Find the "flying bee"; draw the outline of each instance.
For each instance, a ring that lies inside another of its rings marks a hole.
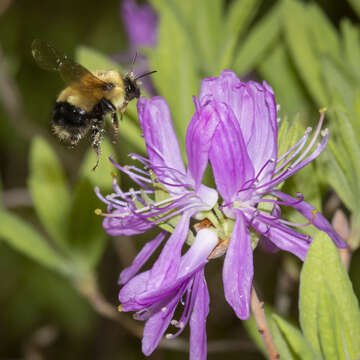
[[[118,130],[118,120],[117,111],[120,111],[121,118],[128,104],[132,99],[140,97],[139,79],[157,71],[148,72],[136,77],[132,71],[123,76],[116,70],[99,70],[91,72],[81,65],[71,60],[64,54],[45,41],[35,39],[32,44],[32,55],[39,66],[45,70],[58,72],[67,86],[58,96],[52,113],[52,128],[55,134],[64,142],[74,146],[90,131],[91,144],[97,156],[97,160],[93,170],[97,167],[99,162],[101,141],[104,133],[103,127],[105,115],[110,113],[115,136]]]

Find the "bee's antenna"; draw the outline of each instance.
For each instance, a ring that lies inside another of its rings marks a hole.
[[[136,51],[131,63],[131,72],[133,72],[135,63],[137,58],[137,51]]]
[[[152,74],[158,72],[155,70],[153,71],[147,72],[140,75],[135,78],[135,81],[139,79]]]

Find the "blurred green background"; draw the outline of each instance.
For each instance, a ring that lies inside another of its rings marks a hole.
[[[27,0],[0,0],[0,164],[2,209],[16,215],[17,220],[0,222],[0,226],[16,227],[20,218],[42,237],[61,247],[61,239],[56,242],[56,231],[44,224],[48,215],[55,224],[67,210],[74,229],[86,239],[74,240],[74,246],[63,250],[73,252],[67,258],[72,259],[73,253],[89,251],[89,265],[82,255],[75,258],[73,272],[79,267],[79,282],[88,275],[96,277],[101,292],[116,309],[118,288],[116,284],[119,273],[123,267],[129,265],[136,252],[148,237],[108,239],[102,232],[100,219],[93,214],[94,209],[102,206],[91,189],[98,184],[106,194],[111,184],[111,168],[104,155],[97,175],[90,174],[88,170],[94,160],[88,152],[89,144],[87,140],[71,151],[51,135],[49,125],[52,106],[63,84],[59,76],[41,70],[32,59],[30,47],[34,38],[46,39],[73,58],[85,58],[83,64],[91,68],[91,56],[106,63],[106,57],[116,59],[118,54],[126,52],[130,46],[121,18],[121,1],[109,1],[102,3],[71,0],[39,2]],[[41,255],[24,256],[28,229],[21,233],[19,225],[19,236],[23,236],[21,245],[9,246],[10,241],[0,241],[0,359],[142,359],[140,341],[117,322],[100,315],[77,282],[62,269],[63,264],[47,266],[46,261],[36,261]],[[295,12],[287,8],[302,2],[283,1],[211,1],[221,3],[225,12],[236,3],[243,3],[244,19],[238,18],[243,27],[232,33],[233,51],[227,58],[227,48],[217,51],[209,50],[203,45],[212,40],[206,27],[202,27],[201,16],[193,19],[200,24],[195,34],[199,41],[193,48],[196,55],[188,63],[178,64],[177,59],[182,48],[166,52],[165,29],[159,30],[159,48],[143,50],[149,57],[152,68],[175,75],[164,80],[160,77],[154,79],[155,90],[175,105],[177,95],[186,97],[190,116],[192,111],[191,96],[196,94],[203,76],[218,76],[222,67],[233,68],[242,78],[265,79],[274,87],[278,103],[282,105],[280,116],[292,119],[299,112],[302,126],[317,123],[317,108],[325,106],[320,89],[311,78],[317,75],[313,66],[310,74],[297,60],[296,46],[301,46],[303,38],[289,39],[288,23]],[[213,265],[207,274],[211,296],[211,310],[207,325],[210,359],[251,359],[264,358],[223,298],[220,261]],[[289,255],[255,252],[255,281],[262,299],[296,322],[297,312],[299,262]],[[335,33],[340,34],[341,20],[347,18],[349,23],[358,24],[356,2],[323,1],[303,2],[324,15]],[[120,163],[126,162],[128,152],[141,150],[134,103],[126,116],[116,149],[105,144],[105,155],[115,152]],[[334,209],[341,208],[349,219],[355,211],[347,197],[334,195],[335,184],[320,178],[317,192],[312,199],[325,209],[327,216],[332,217]],[[151,359],[187,359],[185,334],[172,344],[166,343],[152,354]],[[40,192],[49,185],[38,173],[54,165],[50,176],[64,186],[65,197],[44,197]],[[359,252],[354,252],[351,273],[355,293],[360,294],[360,279]],[[180,92],[176,78],[187,77],[190,70],[196,72],[188,89],[196,89],[191,93]],[[174,109],[175,125],[182,137],[190,117]],[[301,13],[295,15],[299,31],[304,32],[311,18]],[[300,175],[286,185],[290,190],[298,182],[301,192],[312,191],[301,188],[307,175]],[[152,1],[160,16],[166,16],[160,1]],[[328,54],[310,50],[310,55],[326,58]],[[71,210],[64,208],[67,201],[72,202]],[[171,0],[171,4],[181,7],[180,1]],[[180,10],[173,15],[181,19],[183,15]],[[94,228],[98,232],[88,244]],[[92,223],[91,228],[86,234],[86,223]],[[299,56],[306,55],[306,49],[300,49]],[[209,4],[209,12],[215,11]],[[354,80],[348,71],[347,77]]]

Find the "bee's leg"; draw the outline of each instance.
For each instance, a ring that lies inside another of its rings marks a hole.
[[[113,113],[116,112],[116,108],[112,102],[105,98],[102,98],[99,103],[98,106],[100,106],[101,110],[101,114]]]
[[[94,119],[92,124],[91,131],[91,144],[96,154],[97,158],[97,160],[95,166],[94,165],[93,170],[94,172],[99,163],[101,152],[101,147],[100,147],[104,132],[103,128],[103,124],[104,118],[103,116],[96,119]]]
[[[100,101],[93,110],[93,114],[98,118],[102,117],[104,120],[104,115],[108,113],[111,113],[112,119],[112,123],[114,131],[113,136],[112,143],[116,143],[117,136],[118,132],[118,120],[116,111],[116,107],[114,106],[112,102],[105,98],[102,98]]]
[[[118,117],[116,112],[114,112],[111,114],[112,118],[113,130],[114,128],[112,143],[115,144],[116,144],[118,135]]]
[[[120,120],[123,120],[123,115],[128,105],[128,101],[125,100],[123,104],[120,109]]]
[[[72,148],[76,146],[81,139],[81,137],[82,137],[80,133],[76,133],[78,134],[72,134],[70,138],[70,148]]]

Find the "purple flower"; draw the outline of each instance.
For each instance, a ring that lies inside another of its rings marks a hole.
[[[100,199],[107,204],[107,211],[103,224],[104,229],[111,235],[130,235],[144,232],[156,225],[163,226],[168,221],[166,230],[172,232],[153,268],[152,274],[156,274],[151,280],[154,286],[158,286],[166,279],[176,278],[180,264],[181,250],[185,241],[189,235],[190,218],[204,211],[210,210],[217,202],[218,198],[217,192],[201,183],[207,160],[189,150],[189,169],[186,170],[172,124],[169,110],[165,101],[158,96],[148,100],[141,98],[138,102],[138,115],[143,132],[147,150],[148,158],[144,158],[138,155],[132,154],[132,158],[141,162],[146,167],[146,171],[134,166],[121,166],[113,162],[116,167],[126,174],[138,185],[140,189],[123,192],[114,180],[113,185],[114,193],[105,197],[100,194],[99,189],[95,190]],[[151,255],[152,251],[145,251],[146,255],[144,261]]]
[[[146,321],[142,346],[145,355],[151,354],[170,324],[178,328],[176,334],[166,336],[171,338],[181,333],[186,324],[190,322],[190,359],[206,359],[206,339],[205,324],[209,309],[209,297],[204,275],[204,267],[208,261],[224,254],[223,278],[225,297],[239,318],[246,319],[250,316],[250,297],[253,275],[253,249],[260,243],[270,251],[287,250],[304,261],[312,238],[299,232],[294,228],[312,225],[327,233],[339,247],[346,247],[345,243],[321,214],[311,205],[305,202],[300,192],[295,198],[280,191],[278,185],[315,159],[326,146],[329,135],[327,129],[322,131],[323,113],[312,138],[308,129],[300,140],[283,155],[278,156],[277,111],[273,90],[265,83],[241,82],[232,71],[223,71],[219,78],[208,78],[203,81],[199,98],[195,103],[195,113],[188,127],[186,137],[187,169],[184,164],[171,120],[169,109],[164,99],[155,97],[148,100],[141,98],[138,102],[138,116],[145,140],[148,158],[131,153],[132,159],[140,162],[142,167],[113,164],[137,184],[138,190],[122,191],[114,179],[113,184],[114,193],[104,197],[95,189],[100,199],[107,204],[107,213],[101,213],[105,218],[103,224],[105,230],[112,235],[130,235],[143,233],[154,227],[162,229],[154,239],[145,244],[130,266],[121,272],[119,282],[123,287],[119,293],[122,311],[136,311],[135,318]],[[297,224],[282,219],[281,206],[289,206],[301,213],[308,222]],[[217,191],[202,184],[204,172],[210,161]],[[150,257],[160,246],[164,247],[150,270],[138,274]],[[199,220],[195,227],[197,234],[194,241],[190,228],[190,219]],[[174,314],[180,303],[185,305],[179,320],[173,320]],[[183,256],[182,252],[185,241],[191,246]],[[218,206],[218,191],[222,198],[222,205]]]
[[[139,5],[136,0],[123,0],[121,6],[121,16],[132,48],[147,47],[152,47],[156,45],[157,37],[157,16],[155,12],[149,4]]]
[[[279,158],[278,154],[277,122],[275,97],[270,86],[264,82],[263,86],[253,81],[246,83],[240,81],[232,71],[223,71],[219,78],[208,78],[203,81],[198,102],[195,100],[196,112],[191,122],[187,135],[187,143],[195,143],[202,149],[197,151],[210,160],[217,188],[223,199],[222,209],[226,217],[236,220],[228,244],[223,270],[223,277],[225,296],[239,318],[244,319],[249,317],[250,294],[253,274],[252,244],[249,229],[254,229],[268,245],[291,252],[303,260],[312,241],[311,237],[298,233],[293,227],[312,224],[328,234],[338,247],[346,247],[345,243],[333,229],[327,220],[309,204],[305,202],[300,193],[296,199],[276,189],[279,184],[308,164],[320,154],[325,147],[329,136],[327,129],[323,131],[320,143],[313,148],[321,131],[323,113],[313,137],[306,146],[310,131],[308,130],[296,145]],[[305,224],[294,224],[282,219],[280,206],[289,206],[297,210],[309,221]],[[274,209],[269,213],[264,207],[264,203],[271,203]]]
[[[199,360],[206,359],[206,320],[209,310],[209,296],[204,274],[204,267],[211,252],[218,243],[218,239],[214,232],[208,229],[202,229],[198,233],[190,249],[181,257],[179,267],[175,277],[157,280],[153,279],[158,275],[158,271],[153,268],[140,274],[133,278],[120,290],[119,297],[122,311],[136,311],[135,319],[147,321],[144,328],[142,344],[142,350],[145,355],[150,355],[157,346],[167,328],[171,325],[178,329],[175,334],[167,334],[166,338],[173,338],[181,333],[190,320],[190,360]],[[179,320],[173,319],[176,308],[180,306],[180,302],[183,307]]]

